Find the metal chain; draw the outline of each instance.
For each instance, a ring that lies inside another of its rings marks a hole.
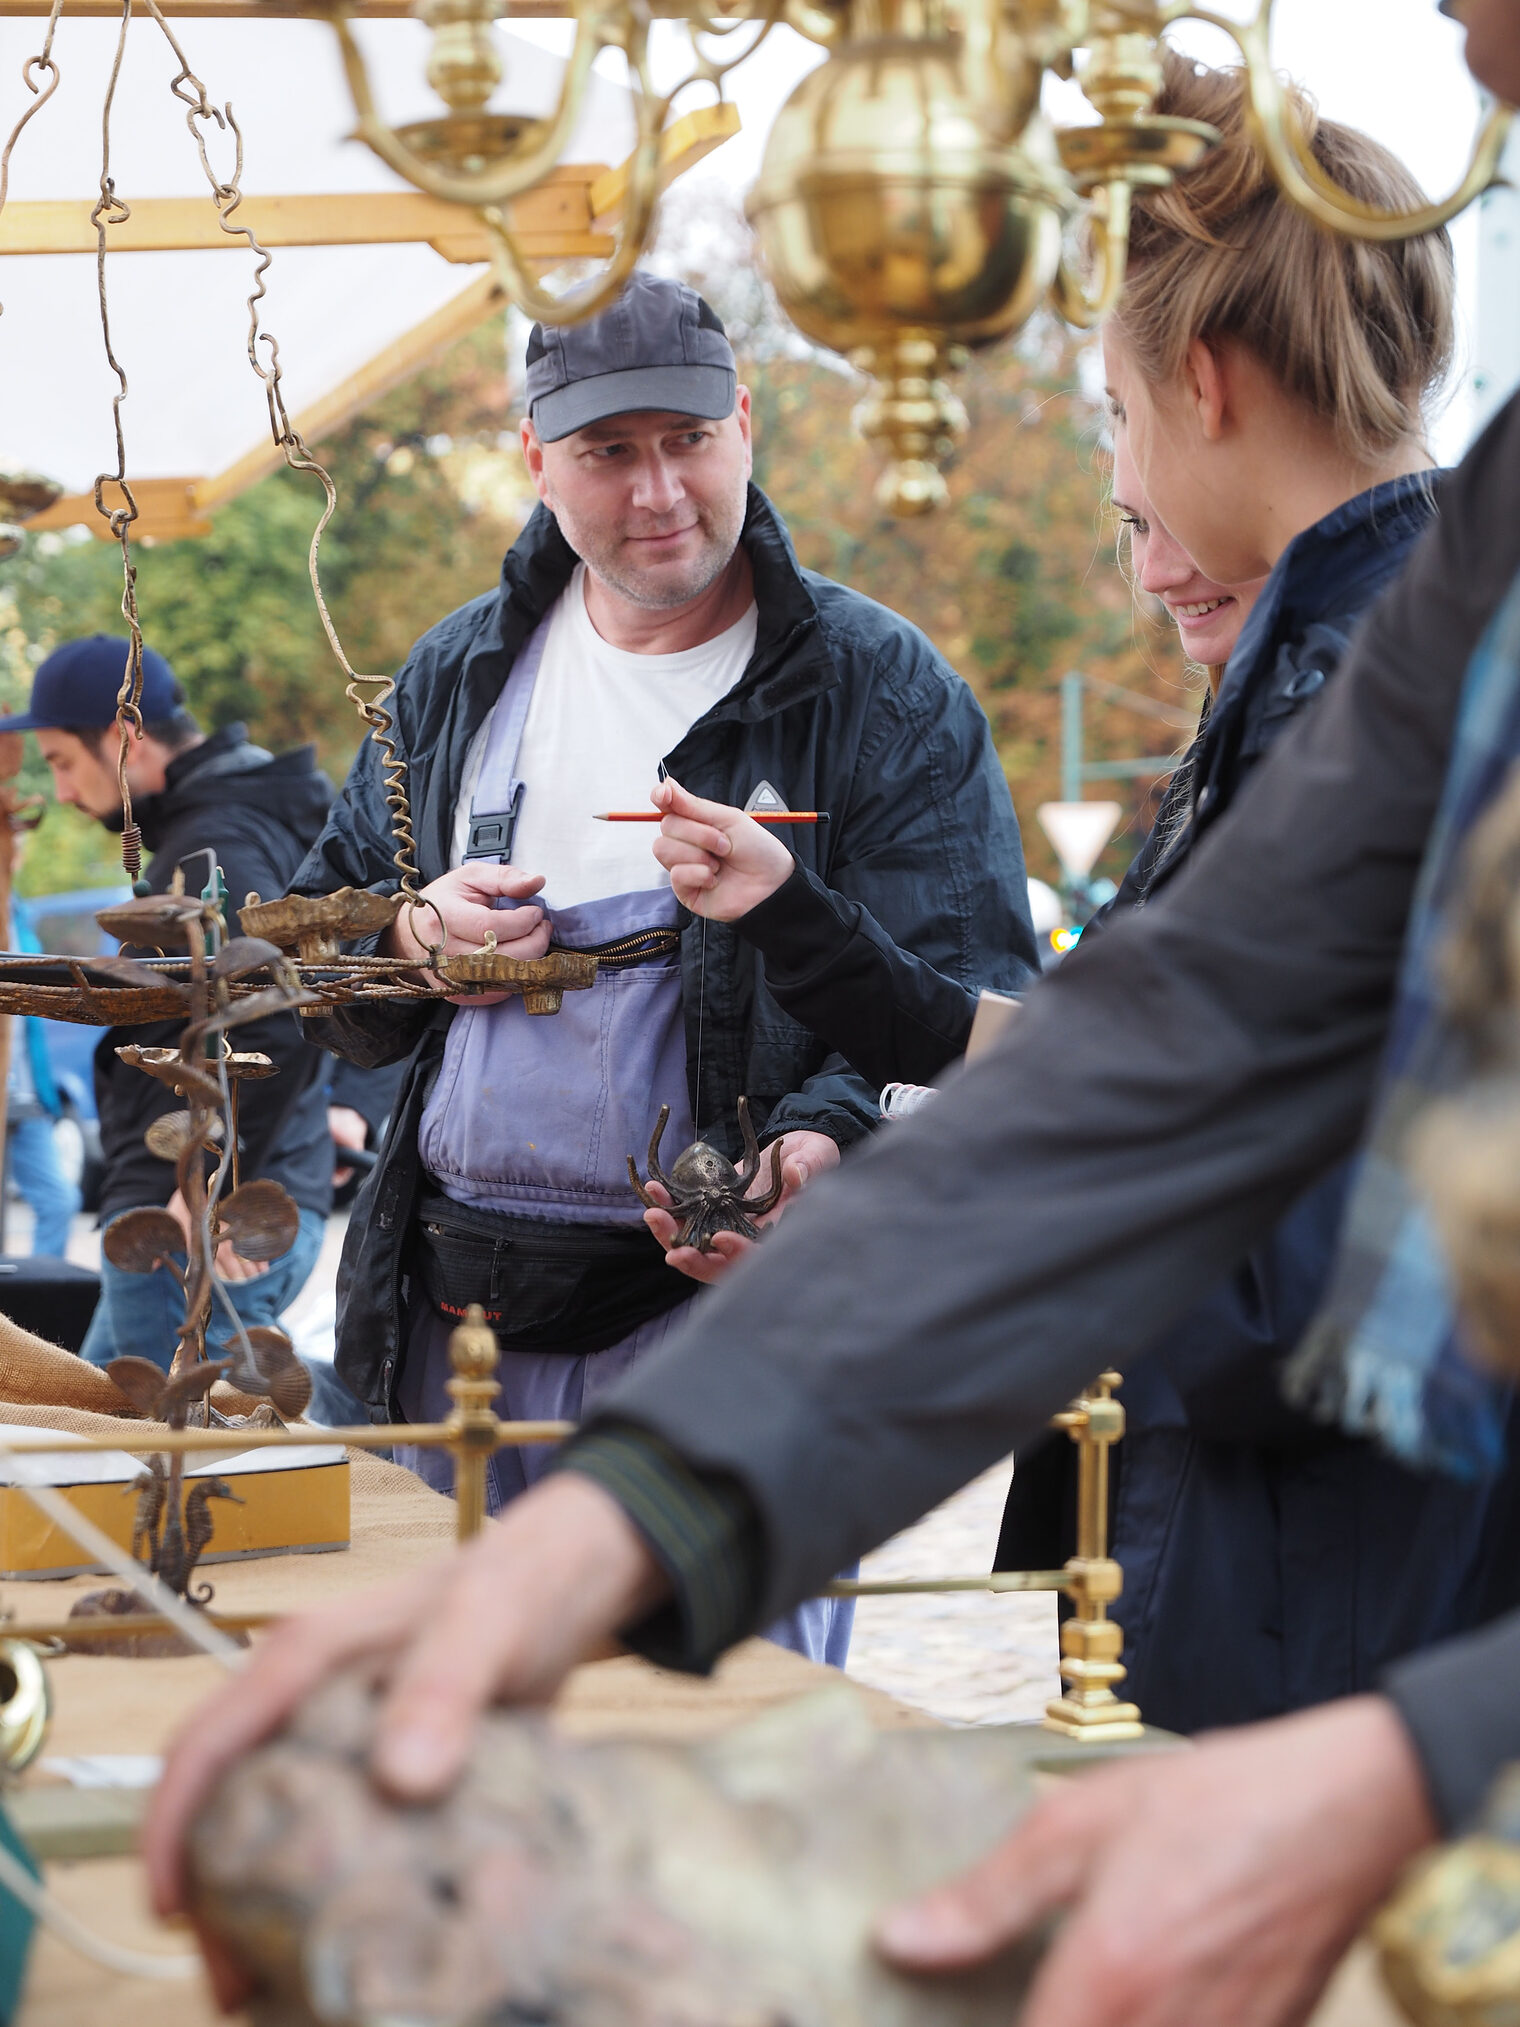
[[[140,827],[133,821],[130,789],[126,774],[131,732],[142,735],[141,701],[143,642],[136,600],[136,568],[131,555],[130,530],[140,511],[126,477],[126,459],[121,410],[129,391],[127,375],[113,351],[106,282],[107,226],[124,222],[131,216],[130,207],[118,196],[110,168],[110,123],[132,12],[132,0],[123,0],[121,23],[102,111],[102,162],[98,198],[89,216],[97,236],[96,268],[98,300],[106,359],[119,384],[111,406],[118,464],[115,474],[97,474],[93,490],[94,504],[120,546],[123,571],[122,613],[130,632],[130,646],[117,703],[116,722],[118,734],[117,778],[123,813],[122,864],[134,883],[141,874],[142,843]],[[103,488],[113,481],[120,489],[126,505],[107,508]]]
[[[23,83],[34,96],[32,104],[24,110],[13,127],[0,153],[0,214],[7,200],[11,157],[13,150],[23,130],[53,95],[60,81],[61,73],[51,54],[54,36],[62,8],[62,0],[53,0],[41,53],[24,60],[22,68]],[[39,85],[36,73],[46,73],[47,83]]]
[[[319,578],[320,542],[336,510],[339,496],[330,473],[311,451],[291,421],[284,402],[278,341],[261,323],[259,305],[267,293],[265,277],[273,261],[251,227],[234,218],[242,202],[243,138],[230,102],[217,107],[193,70],[156,0],[144,2],[181,66],[169,89],[187,108],[186,120],[211,191],[223,233],[243,238],[257,262],[248,305],[247,355],[264,388],[272,436],[290,471],[313,474],[322,486],[326,502],[309,544],[308,570],[317,609],[328,643],[347,680],[344,694],[358,711],[380,753],[385,799],[390,813],[395,865],[409,907],[432,907],[419,898],[415,840],[407,782],[408,766],[397,745],[389,704],[395,692],[394,678],[357,673],[349,661],[333,621]],[[232,136],[236,156],[230,177],[219,176],[208,155],[208,130],[211,125]]]

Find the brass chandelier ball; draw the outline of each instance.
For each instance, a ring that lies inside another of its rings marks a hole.
[[[1063,215],[1071,201],[1043,123],[1032,115],[1016,139],[1000,138],[966,91],[964,53],[956,41],[884,36],[847,45],[803,81],[777,116],[746,208],[782,306],[804,336],[852,358],[880,384],[857,418],[865,434],[882,440],[891,460],[877,494],[895,513],[927,511],[945,496],[938,463],[964,428],[964,413],[939,376],[955,348],[992,343],[1023,323],[1048,293],[1060,261]]]

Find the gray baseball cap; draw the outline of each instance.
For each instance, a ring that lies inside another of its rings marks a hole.
[[[527,349],[526,387],[530,417],[541,441],[557,441],[597,421],[640,410],[665,411],[715,420],[729,416],[735,407],[737,378],[734,355],[719,317],[695,290],[677,280],[636,272],[615,304],[595,318],[570,326],[533,325]]]

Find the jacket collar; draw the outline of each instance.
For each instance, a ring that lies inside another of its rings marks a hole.
[[[173,757],[165,768],[165,787],[159,794],[134,801],[134,816],[150,854],[158,850],[180,812],[185,791],[192,783],[197,793],[189,801],[204,799],[207,776],[239,775],[268,764],[273,756],[265,749],[250,742],[244,724],[235,723],[215,731],[193,747]],[[108,828],[119,828],[120,818]]]
[[[836,684],[839,678],[821,631],[818,609],[783,522],[765,495],[752,483],[748,486],[746,518],[739,538],[751,563],[758,617],[756,649],[740,682],[708,715],[711,719],[734,718],[752,721],[763,718]],[[540,504],[504,559],[495,627],[487,628],[491,644],[514,656],[569,581],[578,560],[549,510]]]
[[[1362,611],[1381,585],[1400,568],[1408,548],[1434,515],[1439,472],[1429,471],[1395,478],[1359,494],[1295,537],[1285,550],[1246,621],[1222,680],[1213,717],[1221,723],[1263,668],[1272,665],[1282,640],[1316,623]]]
[[[193,775],[208,767],[219,773],[242,770],[263,763],[272,757],[267,751],[249,743],[245,724],[238,722],[216,730],[193,747],[173,757],[166,766],[163,796],[167,800]]]

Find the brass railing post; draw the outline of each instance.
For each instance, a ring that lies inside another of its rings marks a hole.
[[[500,1423],[493,1404],[500,1388],[498,1380],[499,1348],[480,1305],[470,1304],[464,1320],[449,1336],[449,1355],[453,1374],[445,1386],[455,1404],[448,1419],[448,1446],[454,1461],[458,1541],[463,1542],[478,1532],[484,1521],[486,1472],[497,1447]]]
[[[1108,1554],[1108,1452],[1125,1432],[1124,1408],[1112,1396],[1122,1377],[1109,1370],[1069,1410],[1053,1418],[1078,1446],[1078,1504],[1077,1555],[1066,1564],[1074,1610],[1062,1627],[1060,1673],[1065,1687],[1061,1697],[1046,1708],[1045,1727],[1069,1737],[1095,1743],[1134,1739],[1144,1735],[1138,1707],[1118,1700],[1114,1690],[1124,1679],[1122,1628],[1107,1617],[1108,1607],[1122,1592],[1122,1570]]]

